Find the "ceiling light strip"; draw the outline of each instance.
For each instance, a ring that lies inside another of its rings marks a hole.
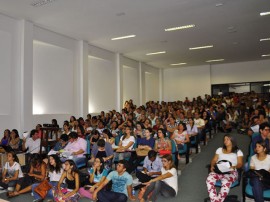
[[[148,53],[145,55],[149,55],[147,56],[152,55],[163,54],[167,52],[165,51],[161,51],[159,52]]]
[[[260,39],[260,41],[269,41],[270,39],[270,38],[263,38],[265,39]]]
[[[224,59],[215,59],[211,60],[207,60],[206,62],[217,62],[224,61]]]
[[[261,57],[270,57],[270,54],[264,54],[266,55],[262,55]]]
[[[37,7],[45,5],[53,2],[57,0],[38,0],[40,1],[36,1],[30,4],[33,5],[31,6]]]
[[[263,16],[270,15],[270,12],[262,12],[261,11],[260,16]]]
[[[128,36],[123,36],[110,39],[112,40],[118,40],[130,38],[136,37],[136,35],[126,35]]]
[[[166,28],[165,31],[174,31],[183,29],[187,29],[195,27],[195,25],[193,24],[189,24],[191,25],[186,25],[178,27]]]
[[[208,46],[194,47],[188,49],[190,50],[195,50],[200,49],[213,48],[213,45],[206,45]]]
[[[169,64],[172,66],[178,66],[188,64],[186,63],[177,63],[173,64]]]

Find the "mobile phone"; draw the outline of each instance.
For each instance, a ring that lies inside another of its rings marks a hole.
[[[84,187],[85,190],[89,190],[92,186],[87,185],[85,186]]]

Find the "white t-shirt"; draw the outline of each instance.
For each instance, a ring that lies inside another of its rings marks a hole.
[[[174,189],[176,193],[177,196],[178,188],[178,183],[177,170],[174,168],[169,169],[171,170],[165,170],[163,166],[161,169],[161,171],[162,175],[168,173],[168,172],[172,174],[172,176],[168,178],[161,180],[164,182]]]
[[[120,139],[121,142],[122,140],[122,146],[124,146],[124,147],[128,145],[130,143],[128,142],[133,142],[133,143],[128,149],[128,150],[132,150],[133,148],[133,144],[135,143],[135,139],[134,136],[130,136],[129,138],[125,138],[123,141],[123,135]]]
[[[49,175],[50,181],[59,181],[63,172],[63,168],[62,167],[59,173],[58,173],[54,170],[53,172],[49,172],[48,177]]]
[[[265,159],[264,160],[260,160],[257,158],[257,154],[256,154],[251,157],[250,166],[255,168],[255,170],[258,170],[263,169],[267,171],[269,171],[270,169],[270,155],[267,155]]]
[[[241,150],[240,149],[236,152],[238,153],[228,153],[230,154],[223,153],[222,148],[221,146],[220,149],[219,147],[216,151],[216,154],[219,155],[218,160],[218,161],[222,160],[226,160],[231,162],[232,164],[232,166],[236,166],[237,164],[237,158],[241,156],[243,156],[243,154]]]
[[[174,137],[175,140],[183,142],[183,141],[185,141],[187,133],[186,129],[185,131],[184,131],[180,134],[179,135],[178,130],[175,130],[174,133],[175,136]],[[183,144],[185,143],[181,143]]]
[[[15,162],[14,163],[11,167],[9,164],[9,162],[6,162],[4,167],[7,171],[7,172],[6,176],[8,177],[12,177],[16,174],[14,173],[19,170],[18,178],[20,178],[24,177],[22,172],[21,167],[19,163]]]
[[[186,125],[187,127],[187,132],[190,136],[195,135],[198,133],[198,130],[196,125],[195,125],[191,128],[192,127],[188,124]]]
[[[40,151],[40,147],[41,139],[39,138],[35,140],[31,139],[33,138],[28,138],[26,141],[25,145],[26,149],[27,147],[28,149],[27,153],[31,153],[31,154],[35,153],[39,153]]]

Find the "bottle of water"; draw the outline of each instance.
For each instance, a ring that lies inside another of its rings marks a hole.
[[[135,196],[135,191],[133,187],[132,192],[132,196]]]

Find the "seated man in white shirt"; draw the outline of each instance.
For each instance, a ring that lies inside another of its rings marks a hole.
[[[26,138],[24,137],[23,139],[22,150],[27,152],[28,153],[32,154],[37,153],[41,152],[40,151],[40,147],[41,139],[40,139],[38,131],[34,129],[35,130],[32,130],[30,134],[30,138]]]
[[[61,161],[63,162],[67,159],[71,159],[75,162],[76,166],[77,166],[85,162],[86,161],[85,158],[87,158],[83,155],[86,153],[87,147],[87,143],[85,139],[78,137],[78,135],[76,132],[72,132],[69,134],[70,140],[69,138],[69,142],[67,145],[64,149],[64,151],[62,154],[62,156]]]

